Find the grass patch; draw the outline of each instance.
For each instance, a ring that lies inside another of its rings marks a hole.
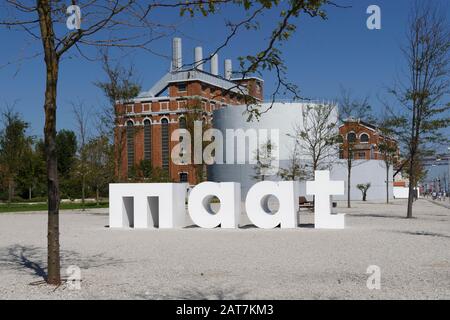
[[[24,203],[12,203],[10,204],[0,204],[0,213],[22,212],[37,211],[47,211],[48,209],[47,203],[34,203],[30,204]],[[72,203],[60,203],[60,210],[71,210],[82,209],[83,207],[81,203]],[[100,202],[98,206],[94,203],[88,202],[90,203],[85,203],[84,208],[88,209],[103,208],[107,208],[109,204],[108,202]]]

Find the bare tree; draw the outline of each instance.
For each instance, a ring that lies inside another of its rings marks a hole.
[[[386,118],[381,121],[378,126],[379,130],[383,137],[381,141],[378,145],[378,149],[382,157],[386,171],[386,203],[389,203],[389,183],[391,178],[389,174],[390,170],[395,164],[399,159],[398,145],[396,140],[394,139],[393,132],[389,124],[390,120]]]
[[[252,178],[259,181],[265,181],[266,177],[274,174],[275,167],[274,162],[278,159],[274,156],[274,152],[278,147],[269,139],[258,146],[258,147],[254,152],[254,158],[256,161],[254,168],[255,173]]]
[[[305,167],[302,163],[299,142],[296,136],[291,136],[294,140],[294,145],[289,155],[289,162],[287,167],[280,168],[278,175],[282,180],[289,181],[298,181],[306,177]]]
[[[316,105],[307,105],[302,112],[302,124],[297,124],[295,128],[295,135],[300,147],[300,154],[309,164],[308,177],[314,177],[315,170],[323,170],[329,168],[331,164],[332,157],[337,154],[336,141],[338,133],[337,114],[337,107],[332,104],[318,104]]]
[[[409,158],[407,173],[410,180],[407,213],[407,218],[413,218],[413,202],[415,195],[415,187],[418,181],[417,173],[421,155],[425,153],[427,144],[437,141],[446,141],[441,129],[448,127],[450,120],[448,113],[450,109],[450,104],[444,102],[449,92],[449,60],[450,40],[449,23],[445,15],[445,11],[436,6],[434,2],[415,2],[411,10],[406,42],[402,47],[402,51],[407,64],[405,80],[399,80],[397,85],[390,91],[397,99],[400,108],[391,111],[392,118],[391,122],[396,134],[404,145]]]
[[[81,178],[82,210],[85,210],[86,184],[86,175],[88,170],[86,165],[87,159],[87,155],[86,144],[88,140],[89,136],[89,122],[91,117],[91,113],[89,109],[87,109],[83,102],[78,102],[76,103],[72,102],[72,111],[75,117],[75,123],[77,130],[79,142],[79,163],[78,170],[80,174]]]
[[[340,124],[344,124],[350,121],[359,120],[363,119],[367,121],[371,121],[371,107],[368,102],[368,98],[358,99],[353,98],[351,91],[341,87],[341,96],[339,100],[339,120]],[[358,164],[358,162],[354,161],[357,144],[357,141],[348,135],[345,137],[339,137],[341,158],[345,159],[347,171],[347,207],[351,208],[351,188],[352,168]]]
[[[94,83],[97,87],[101,89],[108,100],[109,104],[99,115],[99,134],[103,136],[111,137],[113,143],[115,148],[115,170],[119,183],[127,178],[122,176],[122,169],[126,136],[126,131],[120,127],[121,119],[126,115],[125,105],[138,95],[141,89],[141,85],[137,77],[136,68],[132,64],[125,66],[120,63],[112,63],[108,51],[102,51],[102,68],[107,78],[106,81],[98,81]]]

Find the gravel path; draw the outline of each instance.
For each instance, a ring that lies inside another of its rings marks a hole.
[[[398,200],[392,204],[356,203],[352,209],[340,208],[339,212],[347,212],[347,228],[343,230],[317,230],[307,227],[294,230],[262,230],[249,227],[237,230],[207,230],[196,228],[180,230],[111,230],[105,227],[108,223],[107,210],[101,209],[83,213],[73,211],[61,213],[61,239],[63,266],[76,265],[81,268],[82,276],[81,290],[70,290],[65,284],[57,289],[43,285],[34,286],[29,284],[41,280],[45,274],[46,248],[46,215],[41,213],[13,214],[0,214],[0,299],[177,299],[349,299],[353,298],[372,299],[450,299],[450,210],[421,199],[415,205],[415,219],[404,219],[406,201]],[[366,269],[370,264],[381,267],[381,290],[369,290],[366,285],[367,278]],[[307,226],[312,220],[312,215],[305,213],[300,221]]]

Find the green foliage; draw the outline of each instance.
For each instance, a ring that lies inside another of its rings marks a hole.
[[[62,130],[57,133],[56,140],[56,144],[58,164],[58,172],[62,178],[68,178],[71,172],[74,167],[76,159],[77,147],[77,140],[76,135],[73,131],[67,130]]]
[[[146,160],[142,160],[137,166],[134,166],[130,180],[134,182],[158,183],[165,182],[172,182],[170,177],[167,171],[159,167],[153,167],[150,161]]]
[[[361,200],[366,201],[367,193],[370,187],[371,187],[371,183],[367,183],[365,184],[358,184],[357,187],[362,193],[362,197],[363,199]]]

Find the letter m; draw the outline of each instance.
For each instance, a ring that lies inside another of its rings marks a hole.
[[[110,228],[124,228],[128,227],[135,228],[167,228],[184,227],[186,218],[185,207],[186,191],[187,185],[179,183],[127,183],[123,184],[109,184],[109,224]]]

